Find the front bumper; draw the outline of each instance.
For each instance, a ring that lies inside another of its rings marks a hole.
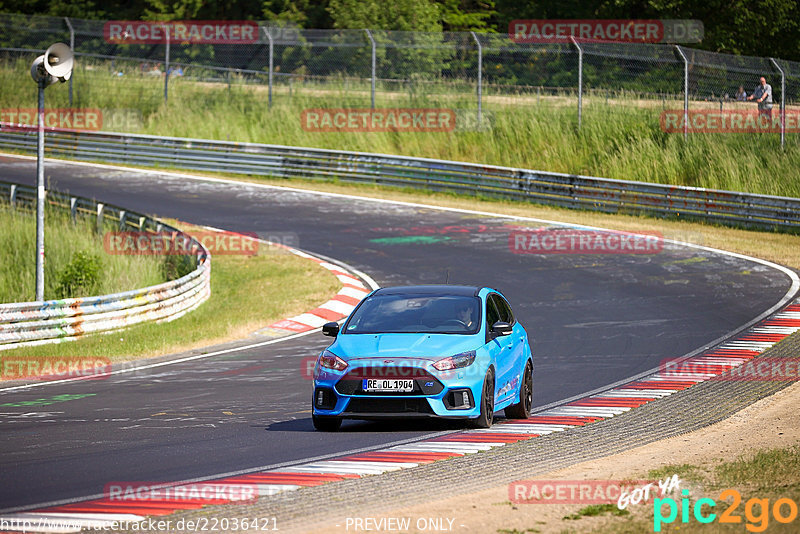
[[[406,393],[368,392],[363,390],[363,377],[353,371],[342,373],[322,369],[314,381],[314,390],[312,402],[314,416],[327,416],[354,419],[413,418],[450,418],[454,419],[475,418],[480,415],[480,400],[483,387],[483,375],[461,369],[433,374],[427,370],[415,369],[413,391]]]

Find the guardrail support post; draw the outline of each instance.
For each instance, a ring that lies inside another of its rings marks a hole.
[[[75,46],[75,34],[74,29],[68,17],[64,17],[65,22],[69,30],[70,36],[70,49],[74,54]],[[69,106],[72,107],[73,103],[73,84],[74,68],[72,75],[68,81],[68,94]]]
[[[371,108],[374,109],[375,107],[375,98],[376,76],[376,42],[373,37],[371,31],[368,29],[364,29],[371,43]]]
[[[271,108],[272,106],[273,90],[273,63],[274,59],[273,52],[273,39],[269,28],[265,26],[264,31],[267,37],[269,44],[269,59],[268,82],[268,107]]]
[[[104,203],[98,203],[97,206],[96,232],[101,235],[103,230],[104,206]]]
[[[471,34],[477,45],[478,51],[478,60],[477,83],[477,113],[478,125],[481,126],[482,116],[482,45],[475,32],[471,30]]]
[[[125,229],[126,216],[127,214],[126,210],[121,210],[119,216],[119,230],[121,231]]]
[[[689,66],[688,60],[687,58],[679,45],[675,45],[675,49],[682,60],[684,64],[684,140],[688,139],[688,108],[689,102],[688,104]]]
[[[582,128],[581,127],[582,117],[582,92],[583,56],[583,52],[582,48],[574,37],[570,35],[570,40],[575,46],[578,52],[578,129]]]
[[[784,149],[785,147],[785,72],[779,65],[774,58],[770,58],[772,65],[777,69],[781,76],[781,102],[780,106],[781,136],[781,148]]]
[[[75,223],[77,219],[77,197],[70,197],[70,216],[73,223]]]

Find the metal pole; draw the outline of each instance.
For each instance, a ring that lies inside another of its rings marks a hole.
[[[684,139],[687,140],[688,138],[688,91],[689,79],[688,60],[679,45],[675,45],[676,50],[684,62]]]
[[[582,77],[583,55],[583,51],[581,47],[573,36],[570,36],[570,39],[577,49],[578,51],[578,129],[582,128],[581,127],[582,117]]]
[[[268,107],[272,108],[273,81],[273,39],[270,32],[269,28],[264,27],[265,32],[269,42],[269,60],[268,83]]]
[[[166,38],[165,65],[164,97],[165,103],[168,101],[168,90],[169,72],[170,50],[170,46],[169,25],[164,25],[164,27]]]
[[[48,76],[42,78],[38,84],[38,118],[37,169],[37,209],[36,232],[36,290],[35,301],[44,301],[44,217],[45,197],[44,174],[44,94]]]
[[[781,132],[781,148],[784,149],[785,147],[785,74],[783,69],[779,65],[774,58],[769,58],[774,67],[778,70],[781,75],[781,101],[780,110]]]
[[[375,96],[376,74],[376,43],[369,29],[364,29],[371,43],[371,108],[374,109],[375,107]]]
[[[481,126],[482,116],[482,46],[475,32],[471,30],[471,33],[478,47],[478,61],[477,84],[477,111],[478,125]]]
[[[74,29],[68,17],[64,17],[65,22],[68,27],[70,34],[70,48],[74,53],[75,47],[75,34]],[[73,76],[70,76],[68,83],[68,92],[69,106],[72,107],[73,103]]]

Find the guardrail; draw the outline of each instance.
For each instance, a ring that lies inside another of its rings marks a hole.
[[[0,351],[16,347],[58,342],[73,339],[85,334],[113,330],[148,321],[171,321],[194,309],[210,296],[210,255],[202,243],[173,227],[147,216],[112,205],[48,190],[46,198],[48,205],[70,210],[73,219],[80,216],[95,218],[98,234],[110,225],[119,230],[174,233],[187,239],[197,252],[195,269],[181,278],[154,286],[109,295],[33,302],[0,304]],[[0,201],[7,201],[13,206],[27,206],[35,210],[36,192],[34,188],[0,181]]]
[[[674,186],[448,161],[398,156],[272,145],[101,132],[78,132],[48,131],[46,155],[154,167],[162,166],[206,171],[282,177],[295,177],[364,182],[481,195],[508,197],[544,204],[614,213],[643,214],[773,230],[794,231],[800,228],[800,199],[680,186]],[[0,124],[0,149],[34,152],[36,148],[36,132],[29,129],[9,130],[14,125]]]

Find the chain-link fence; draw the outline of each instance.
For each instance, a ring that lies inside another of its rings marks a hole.
[[[786,125],[785,112],[800,99],[800,63],[777,59],[726,55],[676,45],[599,42],[516,43],[505,35],[468,32],[429,33],[368,30],[319,30],[259,24],[257,40],[248,44],[117,44],[104,37],[104,21],[5,14],[0,16],[0,56],[4,61],[2,85],[10,88],[33,58],[55,41],[69,43],[79,59],[64,105],[103,108],[111,101],[135,102],[135,109],[156,112],[164,99],[179,98],[188,81],[195,82],[194,89],[245,84],[262,93],[266,106],[302,95],[323,98],[327,106],[390,107],[407,103],[418,104],[445,103],[478,110],[478,120],[483,110],[510,100],[575,106],[579,128],[584,107],[599,104],[682,111],[684,135],[691,133],[689,113],[706,110],[754,111],[755,103],[741,99],[742,90],[750,96],[762,75],[771,83],[782,144]],[[19,98],[10,98],[13,105],[33,107],[32,96],[19,90]],[[107,129],[127,130],[126,125],[105,123]]]

